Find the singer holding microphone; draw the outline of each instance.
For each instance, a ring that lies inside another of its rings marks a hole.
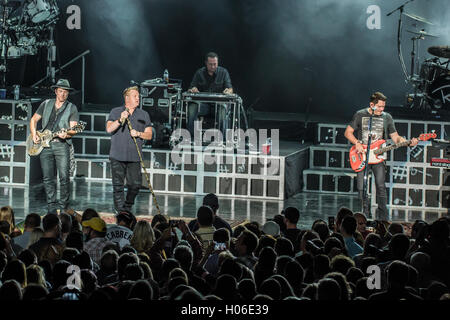
[[[133,138],[136,138],[136,142],[141,153],[144,140],[152,140],[152,128],[149,114],[145,111],[138,108],[139,102],[139,89],[136,85],[125,89],[123,93],[125,105],[112,109],[109,115],[106,126],[106,131],[112,134],[109,158],[110,158],[113,189],[114,207],[116,213],[123,211],[128,211],[130,212],[142,183],[141,165],[136,145]],[[124,191],[124,183],[126,177],[128,190],[125,198]],[[127,121],[129,121],[132,129],[130,130]]]
[[[370,117],[372,114],[372,144],[381,139],[387,140],[389,136],[395,144],[407,140],[398,134],[392,116],[388,113],[384,112],[387,98],[382,92],[375,92],[370,97],[369,107],[360,110],[355,113],[350,123],[347,127],[344,134],[351,144],[355,144],[358,153],[365,153],[363,145],[368,145],[369,128],[368,127]],[[387,220],[388,216],[387,203],[387,197],[385,183],[386,166],[384,161],[376,164],[369,164],[369,169],[374,173],[376,188],[376,201],[378,206],[377,219],[383,220]],[[366,214],[370,213],[369,204],[364,202],[363,188],[364,178],[364,170],[357,173],[357,186],[360,198],[363,202],[363,210]],[[418,142],[417,138],[412,138],[409,146],[415,146]]]

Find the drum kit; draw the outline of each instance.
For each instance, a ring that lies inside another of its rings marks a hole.
[[[54,46],[53,39],[53,29],[59,17],[59,10],[56,0],[2,0],[0,4],[2,14],[0,19],[1,37],[0,55],[2,62],[0,69],[3,73],[2,85],[5,85],[7,68],[6,67],[8,59],[15,59],[30,55],[36,55],[41,47],[49,49]]]
[[[389,15],[398,10],[400,14],[398,29],[398,56],[407,82],[412,85],[414,92],[407,95],[407,106],[413,109],[424,109],[433,113],[444,112],[450,112],[450,46],[445,45],[428,47],[427,51],[432,57],[421,62],[419,58],[420,41],[439,38],[439,36],[431,34],[425,30],[425,26],[432,26],[435,24],[420,16],[405,12],[404,6],[412,0],[409,0],[401,6],[387,15]],[[406,17],[412,20],[412,25],[417,29],[413,30],[407,30],[407,33],[412,34],[411,69],[409,75],[404,62],[401,48],[402,18]]]

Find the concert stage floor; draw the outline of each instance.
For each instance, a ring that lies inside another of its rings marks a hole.
[[[358,197],[351,195],[323,194],[304,192],[295,195],[284,201],[279,201],[244,199],[225,197],[219,199],[219,215],[229,221],[238,221],[247,220],[256,221],[262,224],[268,219],[280,212],[283,207],[292,206],[299,208],[301,215],[299,223],[299,228],[310,228],[315,219],[323,219],[327,222],[327,217],[335,214],[340,207],[345,206],[357,212],[360,208]],[[91,207],[100,212],[112,213],[112,184],[107,182],[98,182],[74,181],[72,185],[72,197],[73,208],[81,213],[85,208]],[[45,215],[45,193],[42,185],[27,188],[9,187],[0,187],[0,201],[2,205],[9,204],[14,208],[17,222],[21,221],[30,211]],[[157,194],[156,197],[162,213],[175,217],[193,218],[196,214],[196,210],[202,203],[202,196],[169,195]],[[445,213],[419,211],[407,212],[397,210],[391,213],[393,221],[412,222],[416,219],[423,219],[430,222],[445,214]],[[141,192],[137,197],[134,211],[137,216],[152,216],[157,213],[155,207],[152,203],[152,195],[147,192]]]

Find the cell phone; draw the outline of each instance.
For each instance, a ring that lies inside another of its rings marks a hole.
[[[226,245],[225,243],[215,242],[214,241],[215,246],[214,244],[214,250],[224,250],[226,249]]]
[[[331,230],[334,226],[335,224],[335,217],[331,216],[329,216],[328,219],[328,225]]]

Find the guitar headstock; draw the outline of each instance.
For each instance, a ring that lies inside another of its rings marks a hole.
[[[86,122],[80,121],[77,124],[69,129],[72,131],[76,131],[78,133],[82,132],[85,128],[86,126]]]
[[[436,133],[423,133],[425,134],[420,134],[419,138],[418,139],[418,140],[423,141],[428,141],[430,139],[435,139],[437,137]]]

